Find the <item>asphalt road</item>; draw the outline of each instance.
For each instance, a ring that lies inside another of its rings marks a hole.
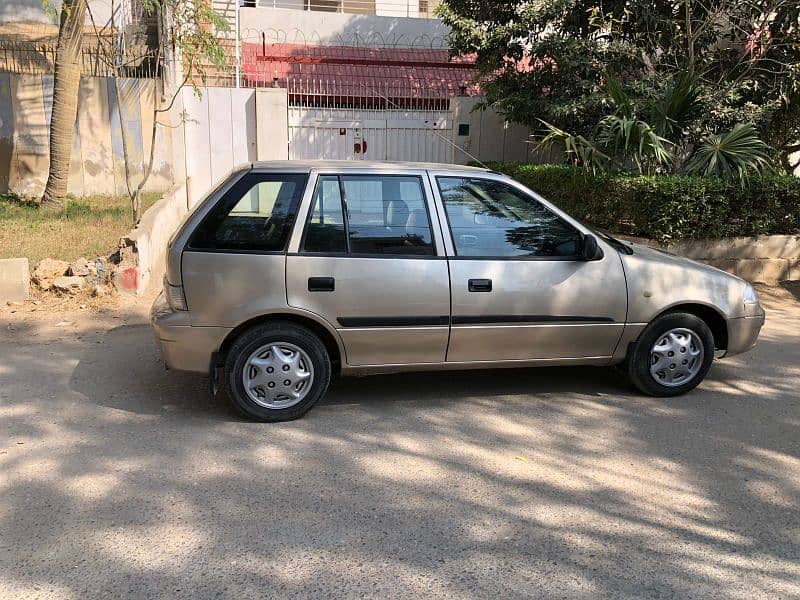
[[[299,421],[271,426],[241,421],[225,405],[209,400],[204,378],[163,371],[140,308],[114,317],[16,321],[5,311],[0,321],[0,598],[170,597],[412,597],[723,598],[800,597],[800,302],[786,289],[764,294],[769,316],[759,347],[747,355],[717,362],[704,386],[688,396],[664,401],[638,396],[610,369],[573,368],[387,376],[339,381],[325,402]]]

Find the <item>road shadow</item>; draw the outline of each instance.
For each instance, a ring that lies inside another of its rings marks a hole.
[[[145,324],[121,325],[109,330],[93,343],[86,344],[81,352],[79,361],[70,378],[70,388],[84,396],[88,401],[98,405],[139,414],[160,414],[166,411],[185,411],[212,418],[230,419],[233,415],[226,406],[214,401],[209,394],[208,379],[195,374],[166,370],[151,327]]]
[[[20,343],[4,356],[0,394],[0,423],[9,442],[1,448],[0,596],[281,597],[356,596],[385,597],[793,597],[800,594],[800,393],[800,339],[796,336],[797,312],[769,310],[782,326],[769,328],[753,353],[720,361],[697,392],[667,401],[637,396],[609,370],[581,368],[394,375],[339,381],[329,399],[298,421],[272,425],[240,421],[208,399],[204,377],[163,371],[148,325],[127,325],[96,334]]]
[[[240,420],[228,405],[224,394],[210,395],[208,378],[201,375],[166,370],[150,327],[144,323],[113,328],[94,343],[86,344],[70,379],[70,388],[98,405],[139,414],[158,414],[172,410],[192,412],[207,418],[227,420]],[[533,402],[538,395],[569,393],[590,397],[628,393],[631,389],[623,377],[610,368],[588,367],[528,368],[409,373],[336,378],[321,405],[361,405],[365,408],[401,402],[417,402],[433,406],[476,398],[501,400],[510,397],[530,396]]]
[[[479,398],[501,400],[510,397],[532,396],[531,400],[535,402],[535,397],[563,393],[568,393],[597,398],[604,396],[629,393],[632,389],[622,376],[612,368],[594,367],[539,367],[527,368],[441,371],[435,372],[415,372],[339,378],[333,381],[329,393],[321,403],[327,405],[350,404],[377,404],[415,401],[436,404]]]
[[[785,281],[780,284],[782,288],[789,292],[796,300],[800,301],[800,281]]]

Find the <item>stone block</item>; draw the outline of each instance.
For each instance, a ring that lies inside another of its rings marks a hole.
[[[53,284],[53,280],[64,275],[69,267],[69,263],[61,260],[46,258],[40,261],[33,272],[33,281],[43,289],[47,290],[51,288]]]
[[[84,277],[88,276],[92,273],[90,264],[85,257],[81,257],[72,263],[69,267],[68,274],[73,276]]]
[[[27,258],[12,258],[8,259],[0,259],[0,301],[5,302],[18,302],[28,299],[29,295],[29,285],[30,279],[29,266],[29,262]]]
[[[76,276],[61,276],[53,280],[53,286],[57,291],[73,293],[82,290],[85,284],[85,280],[83,278]]]

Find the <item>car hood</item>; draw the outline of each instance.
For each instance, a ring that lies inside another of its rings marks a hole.
[[[639,243],[627,242],[637,256],[644,260],[655,263],[678,266],[696,271],[735,282],[747,283],[740,278],[725,271],[698,261],[684,257],[656,248]]]
[[[715,308],[723,317],[732,318],[744,316],[743,295],[747,284],[744,280],[711,266],[637,243],[632,243],[633,254],[620,254],[624,268],[628,288],[629,306],[628,321],[633,322],[648,322],[657,315],[675,306],[690,304],[699,304]]]

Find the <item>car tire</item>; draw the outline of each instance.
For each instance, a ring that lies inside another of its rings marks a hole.
[[[696,315],[682,312],[674,312],[659,316],[648,325],[628,353],[627,366],[629,378],[636,388],[648,395],[659,397],[669,397],[681,395],[693,389],[702,382],[709,370],[713,361],[715,347],[713,335],[708,325]]]
[[[235,409],[245,417],[264,422],[277,422],[295,419],[303,415],[315,405],[326,393],[331,379],[331,361],[325,345],[313,332],[302,326],[286,322],[272,322],[252,327],[236,338],[226,356],[224,364],[225,387]]]

